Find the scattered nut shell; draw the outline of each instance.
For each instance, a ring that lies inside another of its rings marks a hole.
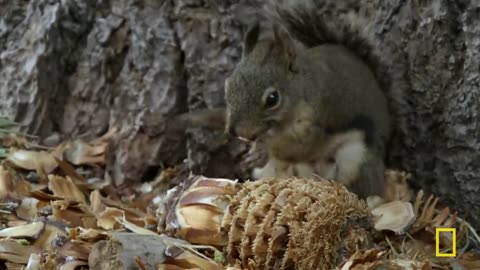
[[[380,231],[385,230],[389,230],[394,232],[398,234],[403,234],[406,228],[413,222],[415,217],[412,204],[409,202],[397,201],[393,201],[379,206],[372,210],[371,212],[374,216],[376,218],[374,226],[376,230]]]

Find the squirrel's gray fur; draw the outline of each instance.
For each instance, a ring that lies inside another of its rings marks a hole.
[[[287,29],[292,38],[297,40],[307,47],[313,47],[325,44],[339,44],[345,46],[364,61],[374,73],[381,86],[382,90],[386,91],[389,99],[397,98],[398,94],[394,94],[395,90],[402,81],[401,79],[393,80],[400,75],[389,72],[392,67],[393,54],[386,52],[375,30],[374,25],[375,8],[373,0],[360,1],[356,0],[266,0],[263,6],[261,16],[270,23],[281,25]]]
[[[400,119],[399,114],[404,111],[406,99],[404,95],[408,92],[409,83],[406,77],[407,68],[401,64],[403,59],[402,48],[392,44],[384,42],[377,16],[378,12],[377,1],[371,0],[360,1],[354,0],[264,0],[258,7],[258,17],[271,24],[278,24],[286,28],[292,37],[307,47],[312,47],[324,44],[340,44],[346,47],[359,57],[367,64],[374,74],[389,103],[391,118],[394,127],[405,129],[406,123]],[[390,143],[395,139],[397,128],[393,128]]]
[[[373,26],[375,10],[373,1],[335,0],[266,0],[262,10],[263,22],[251,25],[244,38],[242,58],[232,75],[226,80],[225,97],[227,106],[226,127],[228,133],[248,140],[263,141],[269,150],[269,161],[258,175],[262,177],[282,177],[300,173],[306,177],[316,171],[350,186],[362,197],[374,194],[381,194],[384,185],[383,174],[386,147],[391,135],[391,116],[387,100],[391,96],[399,75],[392,76],[392,63],[395,59],[389,59],[388,49],[382,50],[381,39],[377,37]]]

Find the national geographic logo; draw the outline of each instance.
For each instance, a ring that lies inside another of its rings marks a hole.
[[[455,257],[456,255],[456,228],[436,228],[436,234],[435,238],[436,246],[436,256],[439,257]],[[452,238],[451,249],[451,253],[441,253],[440,250],[440,233],[451,233],[452,235],[451,240]]]

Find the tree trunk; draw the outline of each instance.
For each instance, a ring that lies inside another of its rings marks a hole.
[[[66,137],[86,134],[93,137],[103,134],[110,128],[117,127],[119,131],[110,149],[107,172],[117,185],[133,181],[150,180],[162,168],[176,165],[187,170],[213,177],[247,178],[251,168],[266,161],[263,152],[254,157],[248,153],[249,146],[241,142],[224,139],[223,132],[197,128],[178,133],[161,132],[169,117],[184,112],[223,106],[223,82],[240,58],[243,27],[251,18],[240,11],[257,1],[214,1],[190,0],[166,1],[126,0],[16,1],[0,0],[0,114],[22,123],[25,131],[43,138],[55,133]],[[398,115],[396,124],[397,132],[391,146],[388,160],[390,166],[407,170],[413,174],[412,183],[417,187],[436,194],[475,225],[480,225],[480,169],[480,95],[478,74],[480,65],[480,22],[478,1],[381,1],[377,0],[375,24],[386,49],[396,52],[394,62],[408,86],[401,95],[402,103],[394,104],[393,108]],[[144,115],[149,112],[162,113],[166,118],[158,123],[159,133],[152,135],[144,130]]]

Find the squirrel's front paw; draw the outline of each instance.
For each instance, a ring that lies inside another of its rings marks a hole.
[[[252,172],[252,177],[254,180],[258,180],[268,178],[288,178],[294,176],[293,166],[291,164],[283,163],[275,160],[271,160],[262,168],[254,168]]]
[[[252,172],[252,177],[254,180],[258,180],[268,178],[273,178],[278,176],[275,169],[269,164],[268,164],[262,168],[256,167],[258,168],[254,168]]]

